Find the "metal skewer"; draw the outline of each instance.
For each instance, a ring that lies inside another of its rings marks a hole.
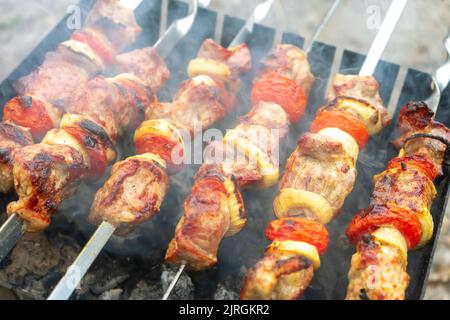
[[[393,0],[384,20],[381,26],[371,47],[364,63],[360,71],[359,75],[364,76],[371,76],[374,72],[390,38],[406,5],[407,0]]]
[[[340,0],[335,0],[322,19],[308,43],[305,47],[305,52],[308,54],[311,50],[315,41],[316,41],[321,32],[340,4]],[[186,264],[181,264],[174,278],[171,282],[162,299],[163,300],[167,300],[169,297],[175,286],[182,274],[182,273],[186,267]],[[259,16],[259,14],[254,13],[247,22],[244,28],[238,35],[242,33],[246,32],[246,30],[252,30],[253,28],[246,25],[253,21],[252,24],[255,23],[255,17]],[[271,9],[266,7],[267,3],[271,2],[270,6],[274,1],[268,1],[260,5],[261,7],[259,11],[267,10]],[[259,9],[257,8],[254,10],[256,11]]]
[[[96,231],[72,265],[68,268],[66,273],[51,293],[47,300],[65,300],[69,299],[71,295],[96,258],[115,231],[116,227],[105,221],[97,228]],[[163,37],[158,40],[154,47],[161,58],[165,58],[175,47],[178,41],[188,33],[195,19],[198,9],[198,1],[194,0],[190,15],[172,24]],[[269,0],[257,7],[262,6],[257,15],[252,16],[254,23],[262,21],[267,14],[274,0]],[[246,42],[251,32],[243,32],[244,28],[248,31],[249,27],[247,23],[233,40],[229,47],[235,46]],[[177,279],[181,276],[185,266],[182,266],[177,273]],[[169,288],[168,296],[177,282],[172,282]],[[200,0],[201,5],[208,5],[210,0]],[[269,7],[266,6],[270,3]]]

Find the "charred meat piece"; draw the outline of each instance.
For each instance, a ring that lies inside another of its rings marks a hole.
[[[234,94],[238,93],[240,86],[240,76],[250,70],[251,66],[251,57],[249,49],[247,45],[243,44],[235,48],[227,49],[222,47],[211,39],[206,39],[199,51],[198,56],[189,63],[188,70],[189,77],[193,78],[199,75],[205,75],[222,80],[225,84],[227,89]]]
[[[351,263],[351,268],[348,275],[349,281],[346,298],[348,300],[405,300],[405,291],[409,283],[409,276],[406,272],[406,263],[400,250],[396,246],[378,242],[369,236],[365,241],[361,241],[357,247],[357,252],[353,255]]]
[[[143,154],[143,155],[132,157],[115,164],[112,169],[111,175],[104,185],[96,194],[89,216],[89,221],[94,224],[99,225],[101,222],[106,221],[118,227],[118,234],[125,234],[131,231],[137,225],[148,220],[158,213],[162,202],[167,192],[169,180],[168,176],[165,172],[164,161],[158,157],[150,154]]]
[[[32,144],[33,140],[29,130],[18,126],[10,122],[1,122],[0,125],[0,193],[8,193],[13,186],[12,164],[12,152],[16,149]]]
[[[191,195],[184,201],[184,213],[176,228],[174,237],[170,243],[165,257],[166,261],[177,264],[187,263],[194,270],[203,270],[211,267],[217,263],[217,250],[222,239],[228,230],[230,225],[230,215],[227,196],[227,192],[222,181],[215,177],[207,177],[199,180],[195,183]]]
[[[121,5],[119,0],[99,0],[95,5],[90,12],[86,20],[84,28],[89,29],[93,29],[105,35],[117,52],[121,51],[134,42],[141,31],[140,27],[137,23],[133,11]]]
[[[7,208],[8,215],[16,214],[27,221],[27,230],[31,232],[37,232],[46,228],[50,223],[52,214],[57,208],[61,201],[72,195],[74,188],[85,173],[86,168],[84,164],[82,153],[69,146],[63,145],[56,145],[36,144],[17,149],[13,154],[13,164],[14,184],[20,200],[10,203]]]
[[[82,65],[80,66],[67,61],[63,55],[59,52],[52,52],[47,54],[43,64],[30,74],[18,80],[15,87],[18,95],[29,95],[34,96],[62,109],[63,109],[74,90],[78,87],[80,83],[85,83],[91,75]]]
[[[241,300],[295,300],[301,296],[311,280],[313,276],[314,272],[311,261],[300,255],[290,254],[285,253],[283,254],[273,254],[267,255],[262,259],[246,274],[240,296]]]
[[[337,74],[333,80],[331,89],[328,94],[328,101],[332,101],[338,97],[349,97],[365,101],[377,109],[380,113],[383,127],[386,127],[390,121],[389,116],[378,91],[379,85],[375,78],[371,76],[361,76]]]
[[[305,95],[308,96],[314,82],[314,77],[310,70],[310,66],[308,62],[306,54],[299,48],[293,45],[285,44],[279,44],[273,49],[268,57],[263,60],[263,67],[260,73],[263,74],[267,72],[274,72],[295,81],[298,85],[302,87],[305,92]]]
[[[148,48],[138,49],[118,55],[115,60],[115,64],[111,68],[114,75],[127,73],[132,74],[143,82],[144,85],[151,89],[153,93],[158,92],[168,79],[170,75],[170,73],[163,59],[158,56],[153,48],[146,47]]]
[[[341,142],[321,134],[316,134],[306,133],[299,141],[298,147],[290,157],[286,165],[285,171],[280,183],[280,190],[291,188],[308,191],[320,195],[327,200],[333,210],[333,215],[337,215],[348,194],[352,191],[356,177],[356,169],[352,160],[345,151]],[[299,208],[298,214],[309,214],[301,211],[307,208]]]

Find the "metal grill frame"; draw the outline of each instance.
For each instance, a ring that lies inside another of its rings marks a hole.
[[[395,155],[395,150],[387,143],[395,136],[395,129],[392,125],[380,135],[372,139],[361,155],[358,165],[359,176],[354,190],[347,200],[340,217],[330,225],[330,247],[310,288],[306,291],[305,299],[342,299],[345,295],[350,258],[355,249],[344,239],[344,227],[357,212],[368,204],[372,188],[372,181],[368,178],[384,170],[387,161]],[[212,270],[201,273],[189,273],[195,285],[201,287],[195,294],[196,298],[209,298],[208,294],[198,291],[207,290],[223,280],[224,274],[242,277],[241,266],[251,267],[262,255],[267,241],[264,237],[264,227],[272,218],[272,202],[276,188],[257,194],[250,191],[244,193],[249,221],[244,231],[232,238],[224,240],[219,253],[219,265]],[[205,38],[221,35],[221,44],[226,46],[245,22],[240,19],[201,8],[190,33],[179,44],[166,61],[173,75],[159,97],[164,101],[170,101],[181,81],[186,78],[186,65],[196,54],[198,49]],[[357,74],[364,60],[364,55],[346,50],[341,51],[335,47],[316,41],[309,55],[313,73],[318,79],[309,100],[308,110],[303,120],[292,128],[286,145],[282,147],[282,169],[288,155],[294,150],[295,142],[302,132],[306,132],[323,98],[333,69],[345,74]],[[380,93],[385,103],[393,107],[393,125],[397,122],[398,109],[408,101],[425,99],[430,93],[431,75],[413,69],[409,69],[382,60],[378,66],[375,75],[380,84]],[[411,281],[407,294],[407,299],[419,299],[423,297],[448,198],[449,179],[443,179],[437,183],[438,195],[431,210],[435,225],[435,235],[427,246],[410,254],[408,272],[411,276]],[[160,33],[160,25],[186,15],[188,7],[186,3],[178,1],[155,1],[144,1],[136,11],[137,20],[144,29],[134,47],[142,47],[155,43]],[[181,213],[180,193],[187,192],[192,184],[192,176],[197,167],[193,166],[176,177],[160,214],[150,224],[157,225],[156,230],[166,230],[160,240],[149,239],[147,244],[160,253],[155,256],[161,263],[161,253],[165,250]],[[13,83],[20,77],[29,73],[42,62],[46,53],[55,49],[60,42],[70,37],[71,31],[67,29],[65,17],[0,85],[0,106],[4,105],[14,94]],[[262,25],[257,25],[252,38],[248,41],[254,64],[253,72],[243,81],[238,112],[221,123],[218,127],[223,130],[234,127],[235,119],[248,111],[251,81],[260,60],[270,50],[278,31]],[[85,237],[90,236],[92,229],[75,223],[69,207],[61,211],[47,234],[51,238],[56,232],[64,232],[75,226],[80,229],[71,234],[78,234],[77,239],[80,245],[85,243]],[[122,255],[128,255],[144,266],[150,266],[158,261],[146,261],[145,253],[128,251],[113,241],[107,248],[111,259],[124,259]],[[450,87],[443,94],[437,120],[450,127]],[[301,36],[290,33],[282,33],[282,42],[303,46],[304,40]],[[80,0],[84,18],[94,0]],[[403,86],[397,101],[390,101],[396,86]],[[0,208],[4,208],[14,195],[0,198]],[[129,246],[136,241],[142,241],[142,237],[138,236],[126,241],[124,245]],[[104,180],[94,185],[83,187],[95,192]],[[133,152],[127,145],[123,151],[123,156]],[[87,210],[91,202],[88,196],[85,208],[79,211]],[[176,187],[184,184],[186,188],[181,191]],[[207,280],[214,284],[203,284]],[[248,256],[249,247],[253,253]],[[167,12],[167,17],[161,16]]]

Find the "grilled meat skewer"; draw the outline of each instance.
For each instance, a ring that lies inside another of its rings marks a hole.
[[[98,77],[79,87],[69,100],[67,106],[68,112],[62,118],[58,129],[53,129],[48,132],[41,143],[22,147],[12,152],[12,170],[15,189],[20,199],[9,204],[7,208],[8,215],[16,214],[27,222],[27,231],[36,232],[44,230],[50,223],[52,215],[64,199],[70,196],[83,179],[96,180],[103,176],[108,165],[116,159],[115,145],[117,137],[126,129],[133,129],[142,121],[155,101],[155,93],[168,78],[169,73],[163,61],[156,54],[152,48],[138,49],[119,57],[122,62],[122,70],[126,71],[125,61],[128,61],[130,71],[142,70],[138,73],[155,76],[141,79],[132,73],[124,73],[111,78]]]
[[[265,252],[265,257],[247,272],[241,292],[241,299],[272,299],[281,300],[296,299],[302,295],[312,279],[315,271],[320,267],[320,256],[325,252],[328,245],[328,232],[324,226],[337,216],[346,198],[352,190],[357,176],[356,163],[360,149],[364,148],[369,136],[378,133],[390,122],[378,92],[378,83],[372,76],[335,75],[328,97],[329,103],[319,111],[311,126],[311,131],[300,137],[297,148],[288,159],[284,173],[280,181],[279,190],[273,204],[275,214],[279,220],[271,221],[266,230],[266,236],[272,242]],[[297,268],[292,268],[289,273],[278,274],[276,270],[267,270],[267,265],[275,260],[279,264],[283,264],[292,259],[301,257],[310,263],[299,264]],[[258,281],[265,274],[265,282]]]
[[[130,54],[116,60],[116,55],[135,40],[141,29],[137,24],[132,11],[120,5],[118,0],[99,0],[93,8],[87,18],[83,29],[75,31],[72,35],[71,39],[60,44],[56,50],[47,54],[42,65],[29,75],[19,79],[16,85],[17,96],[10,100],[5,106],[3,112],[4,122],[0,124],[4,139],[0,139],[0,148],[2,157],[0,169],[0,193],[8,193],[13,186],[12,159],[11,152],[17,148],[33,144],[30,134],[37,142],[50,130],[58,127],[62,116],[73,102],[73,95],[78,93],[82,96],[90,89],[86,87],[87,81],[99,73],[107,70],[111,71],[111,66],[115,63],[114,69],[119,71],[122,64],[129,65],[126,60]]]
[[[246,187],[268,188],[276,183],[278,178],[278,164],[275,159],[276,153],[275,148],[286,135],[290,124],[299,120],[305,112],[307,96],[314,80],[306,56],[303,51],[293,45],[278,45],[264,61],[260,75],[255,81],[252,93],[252,101],[253,107],[249,113],[241,118],[237,126],[228,132],[222,141],[212,143],[208,148],[206,159],[196,175],[191,194],[184,201],[184,213],[176,228],[174,237],[170,243],[166,255],[166,261],[175,264],[184,264],[195,270],[204,270],[216,264],[218,247],[223,237],[235,235],[245,226],[246,220],[243,200],[239,189]],[[230,147],[233,152],[229,153]]]
[[[409,276],[406,271],[408,250],[422,247],[428,243],[433,236],[434,226],[430,210],[437,193],[433,181],[444,174],[448,174],[448,148],[450,136],[450,130],[440,123],[434,121],[434,115],[424,102],[409,102],[401,111],[398,126],[402,135],[394,144],[401,150],[399,156],[390,161],[385,171],[373,177],[374,189],[369,207],[356,215],[348,227],[347,234],[352,243],[356,245],[357,251],[352,258],[346,299],[403,300],[409,283]]]
[[[89,222],[98,225],[105,220],[116,227],[118,234],[124,235],[133,230],[135,226],[149,219],[158,213],[168,189],[169,175],[179,172],[183,168],[184,139],[190,138],[195,134],[194,129],[197,123],[203,130],[217,122],[236,107],[236,95],[239,89],[239,78],[250,69],[251,63],[250,53],[246,44],[230,49],[223,48],[208,38],[203,44],[196,59],[191,61],[188,68],[190,79],[183,83],[171,103],[157,104],[147,118],[135,132],[134,140],[138,155],[126,159],[114,165],[111,175],[104,185],[96,194],[89,216]]]

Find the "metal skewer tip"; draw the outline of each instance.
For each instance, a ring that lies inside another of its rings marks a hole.
[[[178,281],[186,266],[186,264],[182,264],[176,274],[174,278],[171,282],[162,299],[163,300],[167,300],[174,288]]]

